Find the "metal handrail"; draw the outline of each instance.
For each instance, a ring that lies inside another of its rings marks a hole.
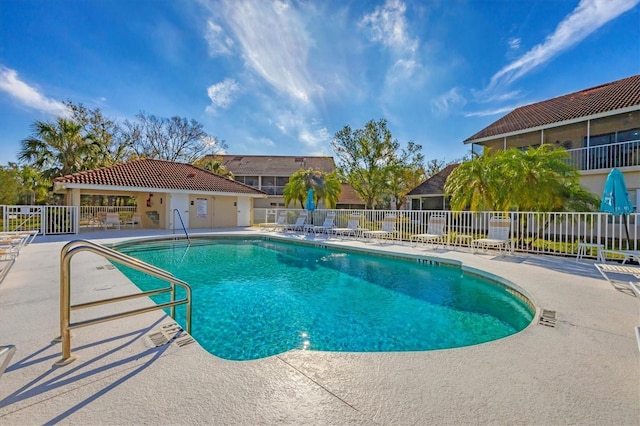
[[[60,259],[60,338],[62,345],[62,358],[55,364],[59,366],[66,365],[77,358],[71,354],[71,329],[78,328],[112,320],[166,308],[170,308],[170,316],[175,319],[175,306],[186,304],[186,332],[191,334],[191,288],[188,283],[176,278],[173,274],[142,261],[95,243],[84,240],[75,240],[68,243],[62,248]],[[170,287],[74,305],[71,305],[70,294],[70,264],[72,256],[83,251],[88,251],[171,283]],[[71,323],[71,311],[143,297],[166,293],[171,291],[171,301],[169,302],[87,320]],[[180,286],[185,289],[186,295],[185,299],[176,300],[176,285]]]
[[[191,243],[189,235],[185,226],[179,210],[177,209],[173,209],[173,230],[175,234],[175,215],[177,212],[181,224],[189,244]]]
[[[13,345],[7,345],[5,346],[0,346],[0,357],[5,354],[6,354],[5,360],[0,365],[0,377],[2,376],[9,364],[9,363],[13,356],[17,348]]]

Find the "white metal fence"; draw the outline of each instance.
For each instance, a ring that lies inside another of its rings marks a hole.
[[[44,206],[22,205],[2,205],[0,210],[3,232],[36,230],[42,235],[71,234],[78,234],[81,228],[102,228],[104,221],[100,218],[107,213],[117,213],[121,216],[123,223],[135,213],[137,207],[80,206]]]
[[[392,215],[396,217],[396,233],[393,239],[400,241],[408,241],[412,235],[426,233],[429,215],[437,214],[446,216],[446,241],[448,245],[468,245],[472,239],[486,236],[490,217],[507,215],[511,220],[511,241],[514,251],[537,254],[576,255],[579,243],[601,244],[606,248],[620,250],[640,250],[640,226],[640,214],[631,214],[627,219],[626,228],[622,217],[614,217],[606,213],[576,212],[557,213],[551,212],[472,212],[425,210],[394,211],[390,210],[341,210],[315,210],[311,216],[313,225],[322,225],[326,214],[331,211],[336,213],[335,227],[345,227],[352,212],[361,214],[360,227],[371,230],[380,230],[384,216]],[[255,224],[275,222],[279,209],[254,209]],[[293,223],[301,210],[287,209],[289,223]]]
[[[577,253],[579,243],[601,244],[604,248],[620,250],[640,250],[640,214],[636,213],[626,217],[627,227],[623,217],[614,217],[606,213],[572,212],[561,213],[547,212],[510,212],[506,214],[511,218],[511,240],[514,251],[519,252],[539,254],[573,255]],[[379,230],[386,215],[396,216],[396,233],[393,239],[399,241],[408,241],[413,234],[427,233],[428,218],[434,214],[444,215],[446,219],[446,241],[448,245],[467,245],[471,239],[484,237],[487,233],[489,218],[495,215],[506,215],[502,212],[463,212],[431,210],[322,210],[314,210],[310,216],[310,223],[321,226],[328,212],[335,212],[335,227],[346,227],[351,213],[359,213],[361,217],[360,227],[371,230]],[[41,235],[64,234],[77,234],[81,227],[102,226],[93,222],[103,212],[116,212],[124,216],[134,213],[135,207],[85,207],[63,206],[4,206],[0,208],[3,232],[27,230],[38,230]],[[256,209],[254,211],[254,224],[275,222],[280,209]],[[281,209],[287,211],[289,223],[294,223],[300,209]]]
[[[3,232],[32,230],[36,230],[43,235],[66,234],[73,234],[77,233],[78,225],[78,207],[68,206],[41,206],[19,205],[3,205],[1,210],[2,216],[2,228]]]

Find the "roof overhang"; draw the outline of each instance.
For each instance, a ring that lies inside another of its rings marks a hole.
[[[491,141],[497,139],[502,138],[548,129],[554,128],[601,118],[604,118],[634,111],[640,111],[640,105],[635,105],[629,107],[581,117],[563,121],[556,122],[534,127],[506,133],[494,135],[472,140],[470,139],[464,141],[464,144],[470,144]]]
[[[128,192],[151,193],[171,193],[190,194],[203,195],[226,196],[230,196],[254,198],[266,198],[268,194],[255,193],[257,194],[227,192],[221,191],[208,191],[194,190],[174,189],[164,188],[142,187],[116,186],[108,185],[98,185],[71,183],[58,182],[54,182],[54,192],[64,191],[70,189],[81,189],[99,191],[113,191]]]

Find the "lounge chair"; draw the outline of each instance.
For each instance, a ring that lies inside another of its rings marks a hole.
[[[360,213],[352,213],[347,223],[347,227],[338,228],[334,228],[330,231],[337,236],[348,236],[352,235],[352,236],[356,237],[360,236],[362,232],[367,230],[359,227],[360,219]]]
[[[613,284],[616,283],[628,284],[630,281],[635,282],[640,284],[640,266],[633,266],[616,264],[606,263],[601,264],[594,264],[596,268],[606,280]]]
[[[380,230],[366,230],[362,232],[363,237],[374,239],[380,241],[383,239],[391,239],[397,235],[396,226],[396,215],[388,215],[384,217]]]
[[[419,234],[415,234],[410,237],[410,243],[413,248],[419,243],[427,244],[430,243],[442,243],[444,246],[446,219],[445,215],[436,214],[432,214],[429,218],[427,226],[427,233]]]
[[[600,249],[600,255],[603,261],[607,261],[607,253],[616,259],[622,259],[622,264],[624,264],[630,260],[634,260],[640,264],[640,251],[628,250]]]
[[[305,211],[300,212],[296,221],[294,224],[287,224],[284,228],[285,231],[297,231],[301,232],[305,230],[304,229],[308,215],[308,213],[305,209]]]
[[[107,213],[105,217],[104,224],[103,224],[105,232],[110,224],[111,225],[119,230],[120,230],[120,218],[118,213]]]
[[[511,219],[507,217],[492,217],[489,219],[488,234],[486,238],[474,239],[471,243],[471,249],[474,254],[479,249],[497,248],[501,255],[503,247],[506,251],[511,251],[511,242],[510,237]]]
[[[278,229],[283,229],[287,224],[287,219],[288,215],[286,210],[280,210],[277,217],[276,222],[261,223],[257,226],[264,228],[268,230],[274,231]]]
[[[128,225],[132,227],[133,228],[141,223],[141,216],[138,214],[133,214],[130,219],[126,220],[124,223],[125,226]]]
[[[328,212],[322,225],[312,227],[310,230],[316,234],[321,233],[327,234],[334,228],[335,224],[335,220],[336,212]]]

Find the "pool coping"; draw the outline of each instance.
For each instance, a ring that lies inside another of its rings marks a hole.
[[[507,424],[636,424],[640,414],[638,406],[639,361],[633,328],[638,321],[638,299],[615,288],[598,276],[592,263],[540,256],[472,254],[464,250],[412,248],[401,244],[374,244],[348,240],[330,241],[342,251],[343,246],[445,259],[501,277],[526,291],[537,307],[557,310],[559,324],[554,328],[532,324],[515,335],[476,346],[423,352],[370,354],[314,352],[298,350],[256,361],[226,361],[212,356],[195,343],[180,347],[172,344],[153,349],[148,346],[148,336],[171,320],[157,312],[75,331],[73,346],[81,357],[67,367],[56,369],[51,366],[60,355],[59,346],[50,342],[57,330],[57,294],[59,267],[56,254],[64,242],[41,240],[25,248],[0,287],[0,344],[16,344],[17,352],[5,375],[0,378],[0,424],[63,422],[68,424],[165,423],[283,424]],[[73,296],[80,298],[116,293],[133,287],[117,270],[96,270],[106,262],[89,255],[78,255],[73,278],[81,283]],[[102,243],[129,238],[112,232],[94,234],[92,240]],[[260,230],[209,231],[217,235],[260,235]],[[273,235],[295,241],[312,237],[294,235]]]

